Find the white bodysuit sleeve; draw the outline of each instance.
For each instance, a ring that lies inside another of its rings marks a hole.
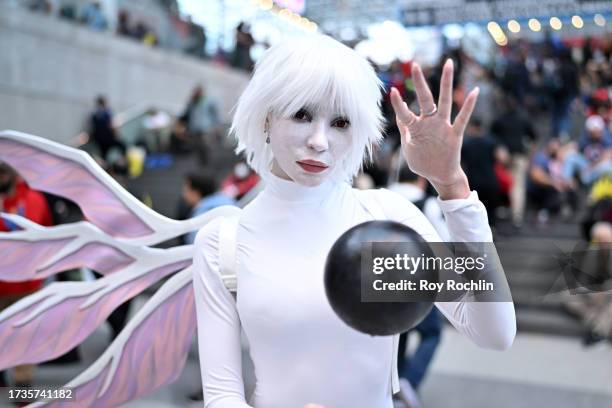
[[[193,276],[194,295],[197,317],[198,344],[205,408],[246,408],[250,407],[245,401],[242,371],[242,357],[240,332],[241,326],[234,299],[223,283],[219,274],[218,248],[219,240],[219,227],[221,219],[212,221],[198,232],[194,243]]]
[[[436,305],[458,331],[464,334],[481,347],[499,350],[506,350],[512,345],[516,332],[516,320],[513,302],[467,302],[437,302]],[[450,235],[453,242],[493,242],[491,230],[488,223],[487,213],[484,206],[479,200],[476,192],[472,191],[469,197],[465,199],[447,200],[437,199],[445,217]]]
[[[516,332],[516,320],[513,302],[486,302],[461,301],[457,302],[436,302],[435,305],[457,330],[468,337],[476,344],[482,347],[499,350],[505,350],[512,345]],[[474,190],[467,199],[445,200],[437,200],[444,214],[452,242],[492,242],[492,234],[488,223],[487,212]],[[385,203],[385,212],[390,219],[410,226],[426,240],[432,242],[442,242],[436,231],[424,214],[406,199],[397,194],[387,190],[380,189],[380,201]]]

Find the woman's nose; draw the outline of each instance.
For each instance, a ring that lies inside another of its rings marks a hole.
[[[318,152],[326,151],[329,147],[328,140],[327,127],[322,123],[316,125],[312,133],[308,139],[307,142],[308,147]]]

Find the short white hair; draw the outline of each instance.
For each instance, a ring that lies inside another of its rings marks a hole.
[[[236,152],[245,154],[248,164],[264,178],[268,177],[273,156],[269,145],[265,141],[264,128],[266,118],[270,113],[289,118],[303,107],[317,107],[331,110],[348,118],[351,127],[353,138],[350,151],[335,174],[337,178],[349,181],[360,171],[365,159],[372,160],[372,148],[381,142],[384,122],[381,110],[382,84],[370,63],[353,50],[330,37],[318,34],[306,34],[279,43],[267,50],[256,64],[253,76],[238,101],[230,130],[238,142]]]

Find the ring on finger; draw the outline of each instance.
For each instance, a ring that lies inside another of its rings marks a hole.
[[[437,105],[434,103],[433,107],[430,112],[423,112],[423,116],[428,117],[432,116],[436,114],[438,110]]]

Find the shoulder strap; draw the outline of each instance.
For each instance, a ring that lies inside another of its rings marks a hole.
[[[383,204],[380,202],[380,198],[376,192],[357,191],[357,196],[363,208],[376,220],[384,220],[388,219],[385,213]],[[400,391],[399,383],[398,364],[399,335],[393,335],[393,350],[391,372],[391,392],[394,394]]]
[[[239,219],[238,215],[233,217],[223,217],[220,225],[219,238],[219,270],[221,278],[225,286],[230,292],[235,293],[237,289],[236,268],[236,262],[237,234]]]

